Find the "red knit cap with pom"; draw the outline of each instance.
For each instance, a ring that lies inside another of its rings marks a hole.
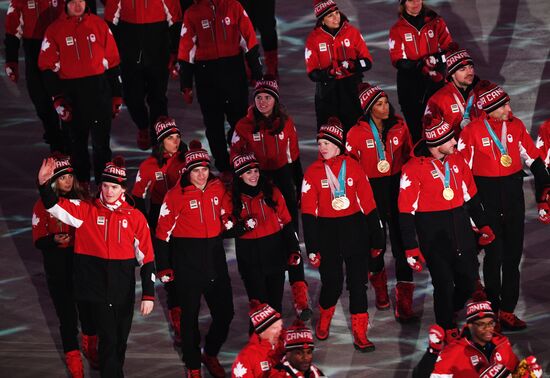
[[[474,64],[473,60],[469,54],[465,49],[461,49],[456,42],[452,42],[449,46],[446,55],[445,54],[446,61],[447,79],[450,80],[451,75],[455,73],[459,69],[464,66],[470,65]]]
[[[102,175],[102,182],[110,182],[124,186],[126,185],[127,180],[125,164],[125,159],[121,156],[117,156],[106,164],[105,168]]]
[[[330,117],[326,123],[321,126],[317,135],[317,140],[324,139],[329,141],[337,146],[343,151],[344,145],[344,140],[343,127],[341,121],[336,117]]]
[[[55,164],[54,173],[50,180],[53,182],[58,178],[66,174],[73,174],[74,170],[71,164],[70,157],[64,155],[59,152],[54,152],[49,156],[54,159]]]
[[[189,172],[195,168],[200,166],[210,167],[210,157],[208,153],[202,146],[201,142],[197,140],[192,140],[189,144],[189,150],[185,154],[185,172]]]
[[[443,144],[450,140],[454,137],[454,131],[452,127],[446,122],[441,118],[435,118],[428,114],[423,117],[423,123],[424,137],[426,144],[430,147],[435,147]]]
[[[267,304],[261,303],[256,299],[251,300],[249,305],[250,307],[249,316],[251,320],[254,331],[258,334],[260,334],[267,329],[278,320],[281,319],[281,315],[277,311]]]
[[[292,326],[287,329],[285,336],[284,345],[287,352],[291,350],[297,349],[301,349],[314,348],[314,344],[312,331],[299,319],[294,322]]]
[[[478,83],[474,89],[474,92],[478,100],[476,105],[479,109],[484,111],[488,114],[509,102],[510,99],[507,93],[499,86],[487,80],[483,80]]]

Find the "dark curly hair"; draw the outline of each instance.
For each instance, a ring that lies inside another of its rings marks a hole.
[[[392,104],[390,102],[389,105],[389,115],[388,119],[382,120],[383,128],[381,138],[382,142],[385,143],[388,134],[391,127],[398,123],[398,119],[396,115],[395,114],[395,110]],[[368,122],[371,117],[371,112],[367,113],[369,114],[364,114],[361,118],[366,122]]]
[[[279,134],[284,128],[286,122],[288,118],[285,108],[276,100],[273,110],[272,114],[268,117],[266,117],[258,110],[256,106],[253,107],[253,112],[254,118],[253,122],[254,126],[254,133],[259,132],[261,123],[265,123],[266,129],[270,130],[270,134],[273,135]]]
[[[247,186],[241,178],[235,175],[233,182],[232,194],[232,199],[233,209],[232,214],[237,221],[241,220],[242,203],[241,196],[246,185]],[[266,176],[260,172],[260,177],[258,181],[258,193],[263,193],[263,197],[264,201],[268,206],[274,210],[276,210],[276,203],[273,198],[273,191],[274,185],[270,179]]]

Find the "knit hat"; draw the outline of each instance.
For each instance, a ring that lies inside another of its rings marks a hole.
[[[464,66],[470,65],[474,64],[473,60],[469,54],[465,49],[460,49],[458,43],[452,42],[449,46],[447,52],[445,56],[446,60],[447,78],[449,79],[451,75],[455,73],[459,69]]]
[[[262,79],[257,81],[254,90],[253,97],[260,93],[266,93],[274,97],[279,102],[279,89],[277,81],[274,76],[267,75]]]
[[[424,138],[426,143],[429,147],[435,147],[443,144],[450,140],[454,137],[454,130],[451,125],[450,125],[442,119],[438,118],[434,118],[429,114],[424,116],[423,121]]]
[[[338,10],[338,8],[336,4],[333,0],[314,0],[313,3],[315,16],[317,19],[321,19],[330,13],[336,10]]]
[[[287,352],[295,349],[306,348],[314,348],[314,344],[312,331],[301,321],[297,320],[292,326],[288,328],[285,336],[284,345]]]
[[[257,300],[250,300],[250,307],[249,316],[251,320],[254,331],[259,334],[266,330],[278,320],[281,319],[281,315],[269,305],[261,303]]]
[[[74,170],[71,164],[69,157],[59,153],[54,153],[51,157],[53,158],[55,163],[54,174],[50,180],[53,182],[58,178],[66,174],[73,174]]]
[[[185,154],[185,172],[189,172],[195,168],[199,166],[203,166],[210,167],[210,157],[207,151],[203,148],[201,143],[197,140],[192,140],[189,144],[189,150]]]
[[[337,117],[330,117],[325,124],[322,125],[319,130],[317,136],[317,140],[321,139],[325,139],[338,146],[343,151],[344,144],[343,125]]]
[[[175,119],[167,116],[160,116],[157,120],[154,126],[155,131],[156,135],[157,143],[160,143],[167,137],[174,134],[179,134],[181,137],[181,133],[177,126],[176,127]]]
[[[238,154],[234,157],[232,161],[234,172],[237,176],[239,176],[249,170],[253,168],[259,167],[259,163],[255,156],[253,152],[243,152]]]
[[[117,156],[107,163],[102,174],[102,179],[101,177],[102,182],[109,182],[125,186],[127,181],[126,171],[124,158],[121,156]]]
[[[361,83],[358,85],[358,89],[360,104],[364,114],[368,114],[372,107],[380,97],[387,97],[387,94],[378,86],[373,86],[368,83]]]
[[[497,109],[505,104],[510,101],[508,94],[499,86],[487,80],[483,80],[478,83],[474,89],[474,92],[478,100],[477,102],[477,106],[479,109],[484,111],[488,114]]]
[[[490,317],[494,319],[495,315],[491,306],[491,302],[487,301],[480,301],[478,302],[468,302],[466,310],[466,317],[467,323],[471,323],[480,319]]]

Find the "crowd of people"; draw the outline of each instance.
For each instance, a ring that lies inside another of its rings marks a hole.
[[[399,18],[389,31],[389,55],[397,73],[397,92],[402,118],[381,86],[366,83],[362,75],[375,64],[363,37],[332,0],[313,0],[316,25],[304,41],[306,74],[316,85],[314,106],[317,126],[318,157],[304,172],[300,158],[299,131],[280,100],[278,51],[274,1],[215,0],[131,2],[127,0],[106,0],[104,18],[95,15],[95,3],[82,0],[11,0],[6,18],[6,76],[18,82],[18,47],[23,40],[27,86],[52,154],[43,161],[38,176],[40,198],[32,211],[33,242],[43,253],[48,288],[57,313],[66,365],[72,377],[85,376],[80,350],[102,377],[122,377],[135,300],[135,267],[140,268],[142,291],[140,310],[144,317],[153,311],[157,278],[166,289],[170,324],[189,378],[201,377],[201,363],[216,378],[227,376],[217,357],[229,333],[235,307],[223,239],[234,239],[238,268],[250,305],[249,342],[233,362],[232,377],[320,377],[324,374],[312,362],[314,339],[327,340],[337,303],[345,287],[349,294],[349,313],[354,349],[371,353],[376,347],[369,338],[368,281],[373,286],[377,310],[391,309],[384,255],[389,244],[395,264],[395,320],[404,324],[421,320],[413,310],[414,274],[426,266],[431,276],[436,324],[430,328],[429,348],[413,373],[418,377],[541,377],[542,370],[534,357],[518,358],[501,332],[520,330],[529,326],[516,315],[524,237],[525,205],[523,189],[524,166],[533,174],[540,222],[550,224],[550,120],[541,126],[535,143],[521,120],[513,115],[508,94],[500,85],[476,77],[473,57],[457,44],[442,17],[419,0],[399,0]],[[152,153],[140,165],[131,192],[123,157],[111,155],[110,125],[124,103],[137,127],[137,146]],[[175,118],[169,117],[166,94],[169,76],[179,78],[183,102],[199,101],[210,153],[196,139],[185,143]],[[321,286],[317,310],[313,306],[304,272],[304,260],[319,271]],[[287,271],[297,320],[285,330],[281,316]],[[199,327],[200,302],[204,296],[212,319],[202,347]],[[457,313],[466,307],[466,324],[461,330]],[[255,29],[261,33],[265,70]],[[313,332],[306,324],[318,310]],[[480,275],[479,250],[485,250]],[[91,134],[92,164],[87,151]],[[300,229],[306,248],[301,252]],[[83,336],[79,346],[79,321]],[[249,105],[249,86],[254,87]]]

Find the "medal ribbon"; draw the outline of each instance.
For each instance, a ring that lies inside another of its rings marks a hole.
[[[506,139],[507,127],[505,122],[504,121],[500,141],[497,137],[495,133],[487,121],[488,120],[484,120],[484,122],[489,133],[492,139],[497,146],[502,156],[507,154],[506,141]]]
[[[339,173],[337,178],[327,164],[325,162],[325,169],[327,176],[329,186],[334,199],[335,198],[345,196],[345,190],[346,168],[346,160],[343,160]]]
[[[378,159],[379,161],[384,160],[386,160],[385,150],[384,150],[379,134],[378,130],[372,119],[369,118],[369,122],[375,140],[377,153],[378,155]]]
[[[464,111],[463,118],[465,119],[469,119],[470,117],[470,113],[473,102],[473,100],[474,96],[472,94],[468,99],[467,105],[465,110]]]
[[[441,171],[437,165],[435,160],[432,160],[431,162],[437,172],[440,179],[444,186],[444,188],[450,188],[450,171],[448,162],[445,162],[444,165],[445,171],[445,175],[443,175]]]

